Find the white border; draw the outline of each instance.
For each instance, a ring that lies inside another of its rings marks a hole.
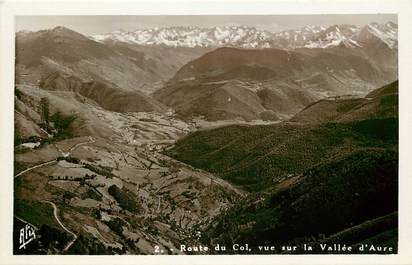
[[[412,111],[411,71],[412,57],[411,49],[412,43],[412,32],[411,28],[412,0],[345,0],[328,1],[324,0],[297,0],[293,1],[245,0],[188,0],[104,1],[34,1],[0,1],[0,31],[1,35],[0,50],[1,67],[0,78],[0,173],[0,208],[2,216],[0,220],[0,264],[150,264],[314,264],[412,264],[411,244],[412,240],[412,209],[411,192],[412,162],[410,152],[411,145]],[[14,16],[19,15],[166,15],[223,14],[374,14],[377,13],[397,13],[399,29],[399,66],[400,102],[400,161],[399,254],[395,255],[263,255],[229,256],[82,256],[12,256],[13,161],[14,65]]]

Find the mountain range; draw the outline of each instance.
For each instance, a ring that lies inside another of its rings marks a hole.
[[[131,40],[126,39],[129,33],[116,33],[107,37],[91,38],[63,27],[35,32],[19,32],[16,36],[16,82],[38,85],[49,90],[74,91],[94,101],[106,109],[120,112],[137,111],[157,111],[164,112],[169,108],[185,119],[200,117],[207,120],[243,119],[248,121],[261,119],[275,121],[290,117],[309,104],[325,97],[349,94],[364,95],[373,89],[397,79],[396,24],[388,23],[382,25],[372,24],[362,27],[342,25],[325,28],[308,26],[300,30],[271,34],[246,27],[216,27],[212,29],[186,28],[181,27],[134,32],[139,38]],[[215,37],[209,45],[175,45],[157,38],[171,36],[180,44],[180,36],[203,36],[205,30]],[[251,45],[255,40],[267,41],[270,36],[271,49],[256,44],[253,49],[240,43]],[[157,36],[155,42],[148,42],[153,36]],[[323,44],[320,50],[313,42]],[[230,37],[227,42],[222,42],[226,35]],[[214,46],[234,46],[218,48]],[[235,37],[235,33],[243,37]]]
[[[374,41],[373,38],[378,38],[391,48],[396,48],[397,42],[397,26],[394,22],[389,22],[384,24],[372,23],[362,27],[354,25],[334,25],[329,27],[308,25],[300,29],[287,30],[275,33],[265,30],[256,29],[255,27],[239,26],[218,26],[209,28],[191,27],[167,27],[161,28],[139,29],[130,32],[119,30],[105,34],[91,35],[92,39],[99,41],[111,40],[148,46],[163,45],[174,47],[222,47],[253,48],[284,48],[288,49],[301,48],[326,48],[334,46],[344,45],[348,47],[360,47],[364,45],[368,45],[368,41]]]

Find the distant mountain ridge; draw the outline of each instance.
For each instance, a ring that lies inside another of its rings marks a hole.
[[[186,119],[190,119],[194,117],[203,117],[209,120],[231,119],[238,117],[248,120],[256,120],[263,119],[274,120],[283,119],[295,114],[309,104],[329,96],[356,95],[365,95],[374,88],[382,86],[396,80],[397,75],[396,62],[397,58],[396,51],[382,44],[380,45],[356,49],[345,47],[337,47],[329,49],[299,49],[293,50],[273,49],[242,49],[230,47],[219,48],[207,53],[183,66],[165,86],[152,94],[155,99],[172,108]],[[380,61],[387,63],[377,62],[378,57]]]
[[[292,30],[287,30],[275,33],[246,26],[218,26],[209,28],[193,27],[170,27],[143,29],[138,29],[130,32],[121,30],[114,31],[106,34],[101,34],[90,36],[93,40],[101,42],[108,40],[112,40],[149,46],[162,45],[177,47],[224,47],[251,48],[281,48],[285,49],[306,48],[328,48],[343,45],[347,47],[359,47],[378,40],[384,43],[392,49],[397,47],[397,24],[390,22],[383,24],[371,23],[362,27],[351,25],[335,25],[328,27],[308,25],[300,29]]]
[[[368,45],[372,42],[381,41],[386,44],[389,48],[393,49],[397,47],[397,23],[389,22],[384,24],[372,23],[362,27],[360,27],[353,25],[334,25],[327,28],[323,27],[306,26],[299,30],[292,30],[284,31],[275,34],[277,45],[280,47],[291,49],[296,48],[329,48],[343,45],[343,46],[352,48],[361,47]]]
[[[130,32],[119,30],[107,34],[95,35],[91,37],[97,41],[114,40],[142,45],[163,45],[177,47],[216,47],[231,46],[243,48],[270,48],[272,40],[272,33],[268,31],[259,30],[253,27],[241,26],[218,26],[211,28],[189,27],[172,27],[145,29],[140,29]]]

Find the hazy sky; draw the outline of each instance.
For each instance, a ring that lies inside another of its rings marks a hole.
[[[133,16],[129,15],[119,16],[36,16],[16,16],[16,31],[25,30],[29,30],[34,31],[44,29],[49,29],[58,26],[65,26],[81,33],[89,35],[109,32],[120,29],[131,31],[140,28],[162,27],[173,26],[193,26],[208,27],[224,25],[245,25],[267,30],[274,32],[289,29],[294,29],[309,25],[329,26],[336,24],[347,24],[364,25],[373,22],[384,23],[388,21],[397,22],[397,16],[393,14],[343,15],[338,15],[335,14],[331,15],[204,15],[182,16],[178,15],[166,16],[143,16],[139,15]]]

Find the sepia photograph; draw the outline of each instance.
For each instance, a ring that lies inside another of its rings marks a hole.
[[[270,256],[275,257],[328,255],[391,257],[399,254],[400,225],[400,153],[399,90],[400,64],[398,32],[399,15],[395,12],[361,12],[355,13],[239,13],[227,13],[133,14],[18,14],[13,17],[13,84],[7,90],[14,90],[11,118],[13,122],[12,167],[13,174],[10,211],[11,255],[21,257],[28,255],[47,256],[141,256]]]

